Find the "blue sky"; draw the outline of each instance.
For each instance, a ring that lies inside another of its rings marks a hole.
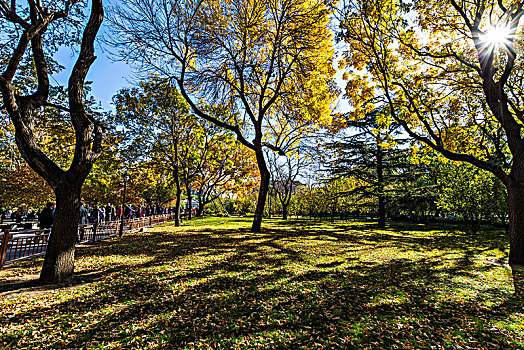
[[[91,67],[87,76],[87,80],[92,82],[92,94],[98,102],[100,102],[104,110],[113,110],[111,103],[112,96],[122,88],[131,85],[130,81],[132,80],[133,76],[131,68],[123,62],[112,62],[109,58],[106,52],[104,52],[98,44],[96,50],[96,54],[97,58]],[[52,77],[59,83],[66,86],[69,77],[77,55],[72,53],[71,49],[67,48],[61,48],[54,58],[62,65],[66,67],[60,74],[56,74]]]
[[[108,57],[108,53],[103,50],[99,41],[95,45],[95,54],[97,58],[89,71],[86,79],[92,82],[92,94],[98,102],[100,102],[104,110],[115,110],[111,104],[112,98],[121,88],[133,85],[129,82],[133,79],[133,74],[131,68],[123,62],[114,62]],[[61,65],[67,67],[60,74],[56,74],[52,77],[59,83],[67,87],[68,79],[77,56],[70,48],[62,48],[55,54],[55,58]],[[101,29],[98,34],[99,39],[104,35],[104,31],[107,30],[107,23],[103,23]],[[106,8],[113,4],[117,4],[120,0],[110,0],[105,4]]]

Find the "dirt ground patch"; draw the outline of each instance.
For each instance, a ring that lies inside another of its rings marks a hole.
[[[39,274],[31,274],[9,279],[8,280],[0,281],[0,298],[8,299],[29,298],[37,298],[49,293],[60,291],[72,291],[93,282],[101,280],[103,277],[101,271],[87,271],[89,272],[76,273],[70,281],[56,285],[41,285],[39,282]]]

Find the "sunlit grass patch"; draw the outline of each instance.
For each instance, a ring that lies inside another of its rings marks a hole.
[[[251,218],[198,218],[179,227],[165,225],[79,248],[77,252],[76,270],[79,279],[86,275],[87,282],[75,286],[41,291],[38,295],[15,291],[1,301],[0,345],[22,348],[48,349],[97,348],[117,349],[126,348],[243,348],[397,348],[408,349],[431,348],[517,348],[523,345],[524,329],[522,301],[515,295],[511,268],[497,262],[507,255],[507,240],[501,232],[492,231],[469,237],[456,228],[397,224],[378,230],[368,223],[338,222],[334,224],[303,220],[283,223],[278,219],[265,220],[262,233],[250,233]],[[23,263],[24,269],[0,271],[0,279],[6,283],[37,272],[42,260]],[[88,279],[89,274],[97,274],[98,278]]]

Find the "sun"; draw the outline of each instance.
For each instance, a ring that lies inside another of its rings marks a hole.
[[[497,26],[491,28],[486,31],[484,36],[483,37],[484,41],[494,46],[503,44],[507,44],[511,34],[511,29],[507,26]]]

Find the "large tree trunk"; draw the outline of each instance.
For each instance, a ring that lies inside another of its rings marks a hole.
[[[49,240],[43,265],[40,276],[40,282],[43,284],[52,284],[65,282],[73,276],[74,268],[75,242],[76,244],[79,217],[81,186],[75,186],[67,181],[63,181],[55,190],[56,200],[56,207],[51,235]]]
[[[257,149],[255,152],[256,154],[257,164],[260,172],[261,178],[255,214],[251,229],[251,232],[260,232],[264,210],[265,205],[269,187],[270,179],[270,175],[264,156],[261,145],[258,145]]]
[[[201,195],[199,193],[198,200],[199,200],[198,207],[196,214],[196,217],[200,217],[202,214],[204,209],[205,203],[206,205],[205,201]]]
[[[524,267],[524,186],[513,185],[508,187],[508,205],[509,215],[510,237],[510,242],[509,265],[517,267]]]

